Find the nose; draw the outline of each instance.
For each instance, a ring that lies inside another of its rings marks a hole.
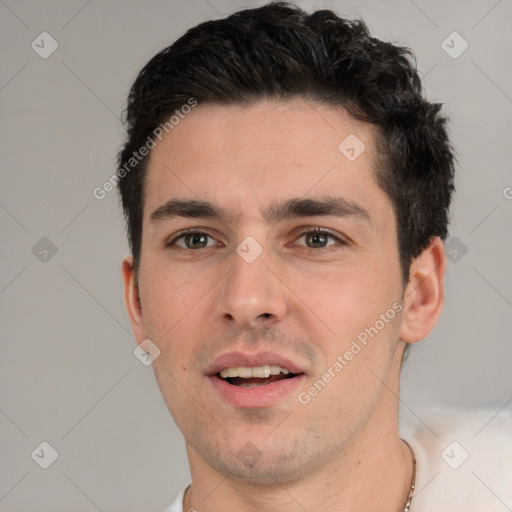
[[[257,259],[249,263],[242,258],[238,253],[234,252],[230,261],[231,269],[224,280],[217,306],[218,314],[223,322],[240,327],[260,327],[278,322],[284,318],[287,310],[286,287],[278,276],[278,269],[271,269],[271,264],[264,251]]]

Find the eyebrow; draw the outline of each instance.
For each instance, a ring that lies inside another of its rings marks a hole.
[[[353,217],[371,224],[371,218],[367,210],[358,204],[341,197],[326,196],[317,198],[292,198],[282,202],[272,202],[262,213],[264,220],[271,225],[284,220],[303,217],[318,216]],[[217,204],[209,201],[185,199],[171,199],[154,210],[150,216],[150,221],[153,223],[174,218],[193,218],[226,219],[227,215],[224,209]]]

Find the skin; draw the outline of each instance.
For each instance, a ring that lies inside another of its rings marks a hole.
[[[288,102],[260,101],[248,106],[199,105],[151,151],[146,184],[140,268],[136,277],[131,256],[122,261],[126,304],[137,342],[149,338],[161,351],[153,366],[164,400],[185,437],[193,484],[184,501],[184,511],[192,507],[201,512],[224,510],[300,511],[305,510],[403,511],[411,480],[412,456],[398,436],[398,400],[401,360],[405,344],[424,339],[434,326],[442,310],[445,263],[443,244],[437,237],[412,263],[409,281],[403,285],[397,244],[395,215],[389,198],[377,185],[373,173],[375,161],[372,126],[357,121],[341,109],[296,99]],[[235,408],[218,398],[204,372],[217,355],[234,350],[249,352],[272,350],[304,367],[306,378],[299,391],[307,391],[366,328],[373,325],[396,302],[404,308],[305,406],[293,392],[273,408]],[[368,221],[353,215],[292,218],[270,224],[260,214],[272,201],[339,195],[368,211]],[[169,218],[151,222],[150,214],[171,198],[213,200],[228,212],[222,219]],[[209,234],[207,248],[187,248],[185,239],[166,246],[171,237],[187,227]],[[237,246],[249,235],[264,249],[261,255],[250,265],[236,253]],[[352,163],[337,148],[349,134],[355,134],[367,147]],[[345,243],[330,238],[322,239],[326,247],[319,247],[303,232],[316,226],[330,230]],[[236,454],[250,441],[259,458],[253,465],[247,464]]]

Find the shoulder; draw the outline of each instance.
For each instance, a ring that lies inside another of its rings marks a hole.
[[[410,512],[419,512],[435,510],[439,512],[447,511],[454,512],[499,512],[512,509],[512,417],[510,411],[460,410],[448,411],[422,411],[417,414],[404,415],[401,419],[400,429],[402,438],[409,442],[415,453],[417,461],[416,484]]]
[[[178,495],[172,505],[171,505],[162,512],[184,512],[183,505],[183,501],[184,495],[188,487],[188,486],[182,490]]]

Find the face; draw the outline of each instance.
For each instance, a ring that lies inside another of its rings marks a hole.
[[[152,365],[165,402],[186,439],[189,454],[215,470],[237,479],[258,483],[290,481],[340,456],[377,419],[395,415],[393,388],[398,392],[398,377],[403,344],[400,340],[403,289],[396,235],[396,222],[391,203],[374,179],[375,154],[372,129],[337,108],[296,100],[288,102],[259,102],[249,106],[199,105],[151,151],[146,181],[140,268],[136,289],[130,258],[124,264],[127,304],[137,340],[149,339],[161,352]],[[351,144],[339,145],[350,135]]]

